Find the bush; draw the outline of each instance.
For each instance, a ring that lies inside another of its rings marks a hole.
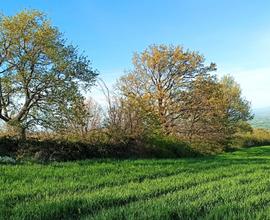
[[[44,141],[33,140],[29,140],[25,141],[19,145],[17,152],[16,150],[16,155],[17,159],[28,159],[42,162],[55,161],[65,161],[80,160],[97,157],[101,157],[96,146],[85,143],[79,142],[73,142],[62,140],[42,140]]]
[[[37,134],[31,136],[23,142],[18,140],[7,137],[0,138],[0,156],[9,156],[14,157],[18,160],[28,160],[41,162],[58,161],[64,161],[81,160],[95,158],[172,158],[195,157],[212,154],[216,154],[226,150],[223,144],[215,142],[208,142],[201,140],[183,141],[183,139],[160,134],[154,134],[150,136],[134,137],[129,136],[122,133],[119,135],[112,135],[104,130],[96,130],[85,135],[71,134],[61,135],[52,133],[48,135]],[[263,130],[256,130],[252,133],[248,133],[239,135],[232,146],[253,146],[270,144],[270,132]]]
[[[19,142],[17,141],[19,140],[9,137],[5,136],[1,136],[3,137],[0,137],[0,156],[11,156],[17,151]]]
[[[270,145],[270,130],[258,128],[257,129],[253,129],[253,131],[236,135],[236,136],[232,144],[233,147],[250,147],[257,146]]]
[[[149,156],[161,158],[173,158],[190,157],[194,157],[202,155],[199,152],[192,148],[188,142],[183,141],[171,136],[167,136],[157,135],[149,138],[146,142],[146,150],[147,150],[146,154]]]
[[[213,155],[224,152],[225,150],[225,145],[215,141],[210,141],[198,140],[194,140],[192,141],[191,141],[190,145],[193,150],[194,151],[198,153],[196,154],[205,155]]]
[[[146,137],[136,138],[124,136],[118,139],[112,138],[104,132],[96,132],[83,137],[76,137],[76,135],[64,136],[53,136],[45,138],[39,137],[33,137],[23,141],[10,138],[4,138],[0,139],[0,148],[2,152],[0,156],[5,155],[16,157],[17,160],[26,160],[42,162],[57,161],[64,161],[81,160],[95,158],[177,158],[198,156],[199,154],[192,149],[187,143],[172,137],[159,136],[157,135],[147,138]]]

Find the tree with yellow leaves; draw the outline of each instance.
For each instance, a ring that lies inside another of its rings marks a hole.
[[[124,76],[119,81],[118,86],[122,100],[129,104],[129,108],[136,112],[140,112],[145,116],[150,115],[158,121],[163,133],[177,136],[190,141],[195,140],[216,141],[224,143],[240,128],[248,127],[246,122],[251,118],[250,107],[249,103],[241,96],[241,89],[232,78],[226,77],[219,81],[213,72],[216,68],[215,64],[206,65],[204,57],[198,53],[185,50],[180,46],[152,45],[140,54],[135,54],[133,59],[134,69]],[[148,123],[141,122],[142,126]]]
[[[204,58],[200,54],[186,50],[178,46],[154,45],[139,54],[135,54],[133,59],[134,69],[129,73],[121,78],[119,83],[119,87],[122,93],[126,97],[132,97],[143,100],[147,103],[147,108],[157,116],[162,127],[165,133],[171,133],[176,125],[176,121],[180,118],[182,113],[188,110],[183,102],[185,93],[188,89],[191,82],[195,80],[197,76],[204,76],[215,70],[215,64],[212,63],[208,66],[204,64]]]

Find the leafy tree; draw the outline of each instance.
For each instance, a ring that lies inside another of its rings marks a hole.
[[[231,76],[226,76],[219,80],[214,76],[209,76],[207,77],[199,77],[190,85],[190,89],[187,91],[186,98],[187,96],[186,106],[189,111],[185,112],[182,116],[177,127],[179,134],[191,140],[218,142],[224,145],[230,141],[235,133],[238,132],[250,130],[251,128],[247,121],[252,118],[249,101],[248,103],[242,96],[240,87]]]
[[[153,45],[148,48],[140,54],[135,54],[133,59],[134,69],[120,79],[119,86],[122,95],[126,97],[132,97],[142,103],[146,103],[145,108],[148,112],[151,111],[158,119],[165,133],[172,133],[183,113],[189,111],[186,107],[185,99],[187,100],[185,96],[186,92],[189,88],[190,84],[199,76],[206,76],[210,74],[210,72],[215,70],[215,64],[211,64],[208,66],[204,64],[204,57],[197,53],[186,50],[179,46]]]
[[[130,120],[122,115],[122,121],[126,121],[125,131],[130,130],[128,126],[132,127],[135,130],[144,130],[154,124],[154,120],[149,119],[156,119],[161,127],[164,133],[177,136],[190,141],[195,140],[217,142],[224,144],[228,142],[236,132],[245,129],[250,129],[247,121],[251,119],[250,107],[249,103],[242,96],[240,86],[235,82],[233,78],[227,76],[220,80],[212,72],[216,69],[215,64],[205,65],[203,56],[195,52],[191,52],[180,47],[160,45],[154,45],[139,54],[135,54],[133,59],[134,69],[120,79],[118,83],[122,104],[118,106],[118,112],[127,112],[128,109]],[[135,126],[135,122],[140,122]]]
[[[220,87],[215,76],[208,76],[206,77],[198,77],[189,85],[189,89],[184,93],[185,101],[184,101],[187,111],[183,111],[181,117],[175,127],[175,133],[182,137],[191,141],[196,140],[215,140],[215,141],[219,140],[224,129],[222,122],[224,115],[223,105],[222,94]]]
[[[236,132],[246,131],[250,131],[252,130],[250,124],[247,122],[252,119],[253,119],[253,115],[251,111],[251,109],[250,102],[245,99],[242,95],[242,91],[240,86],[235,80],[232,76],[226,75],[220,81],[221,90],[223,95],[223,103],[225,106],[225,111],[227,122],[228,131],[232,134]]]
[[[71,45],[68,45],[57,28],[53,27],[45,15],[38,11],[23,11],[13,16],[6,16],[2,15],[0,18],[0,118],[10,126],[16,129],[22,138],[25,136],[25,129],[32,125],[45,125],[47,121],[54,119],[54,115],[60,114],[61,109],[58,104],[64,102],[68,107],[77,99],[81,99],[80,88],[88,89],[94,82],[97,74],[90,66],[89,60],[84,56],[79,54],[77,49]]]

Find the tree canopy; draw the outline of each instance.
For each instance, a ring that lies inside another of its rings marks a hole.
[[[204,64],[204,57],[199,54],[198,53],[186,50],[179,46],[152,45],[140,54],[135,54],[133,59],[134,69],[128,74],[121,78],[119,87],[124,96],[135,97],[147,100],[147,105],[155,115],[156,114],[165,132],[170,133],[175,126],[177,121],[183,112],[189,110],[185,106],[184,100],[187,100],[184,96],[189,87],[191,82],[195,80],[197,76],[207,76],[210,72],[215,70],[215,64],[212,63],[208,66]]]
[[[226,76],[222,80],[218,80],[217,76],[213,73],[216,69],[215,63],[206,64],[203,56],[196,52],[185,50],[179,46],[152,45],[140,54],[135,54],[133,60],[134,68],[119,80],[118,87],[121,95],[122,105],[122,111],[125,106],[129,106],[129,119],[132,114],[132,120],[128,120],[128,116],[124,117],[128,125],[133,125],[133,133],[136,133],[136,129],[142,131],[141,127],[148,127],[153,125],[153,121],[145,120],[150,117],[156,119],[161,127],[163,133],[180,137],[190,140],[197,139],[225,142],[236,132],[240,129],[247,128],[247,121],[251,119],[250,107],[249,103],[242,96],[240,86],[230,77]],[[134,122],[140,121],[140,126]]]
[[[13,16],[6,16],[2,15],[0,18],[0,118],[11,126],[16,127],[23,131],[32,124],[40,124],[45,126],[46,122],[51,120],[48,116],[56,115],[61,109],[58,104],[65,101],[67,107],[71,106],[73,101],[81,97],[80,88],[89,89],[94,82],[97,75],[97,71],[93,70],[90,65],[90,61],[83,55],[79,54],[78,49],[73,46],[68,44],[56,27],[52,26],[44,14],[38,11],[23,11]]]

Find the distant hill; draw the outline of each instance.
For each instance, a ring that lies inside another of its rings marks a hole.
[[[270,129],[270,107],[265,107],[267,108],[256,109],[253,111],[255,115],[254,119],[251,122],[252,126],[258,128],[266,128]]]

